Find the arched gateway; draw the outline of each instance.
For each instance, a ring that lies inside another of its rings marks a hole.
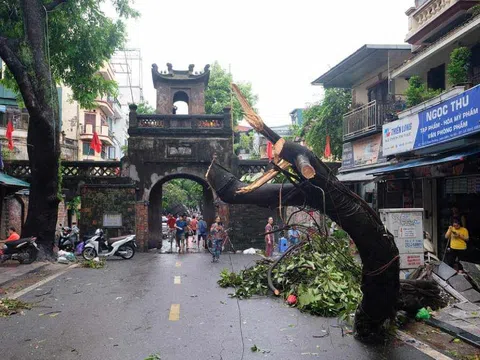
[[[212,221],[215,213],[213,194],[205,180],[205,174],[213,157],[226,167],[231,168],[233,156],[233,137],[230,108],[226,108],[222,114],[205,115],[205,90],[208,84],[210,71],[208,65],[200,72],[194,72],[194,65],[190,65],[188,70],[182,71],[174,70],[171,64],[167,64],[167,71],[159,71],[156,63],[152,67],[153,84],[157,91],[156,115],[137,114],[135,105],[130,106],[128,156],[123,162],[123,173],[136,182],[136,225],[137,241],[142,249],[155,248],[162,238],[162,185],[173,178],[185,178],[196,181],[203,186],[205,206],[204,215],[208,223]],[[174,106],[175,101],[185,101],[188,105],[188,115],[177,115]]]

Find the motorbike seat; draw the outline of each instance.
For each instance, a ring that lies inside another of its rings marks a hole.
[[[32,242],[32,239],[30,238],[22,238],[18,240],[14,240],[5,242],[5,245],[8,247],[15,247],[21,244],[26,242],[28,243]]]
[[[122,240],[128,237],[128,235],[124,235],[126,236],[115,237],[113,238],[109,238],[108,241],[109,244],[113,244],[114,242]]]

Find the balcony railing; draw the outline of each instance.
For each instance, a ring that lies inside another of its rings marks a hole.
[[[344,126],[343,133],[343,137],[344,141],[348,140],[368,134],[381,131],[382,125],[386,122],[396,120],[396,114],[405,108],[405,102],[400,98],[402,97],[395,96],[395,98],[388,102],[384,103],[378,102],[374,100],[347,113],[343,117],[343,122]]]
[[[219,129],[223,128],[223,115],[197,115],[193,116],[185,115],[138,115],[138,128],[156,128],[179,129],[193,129],[197,128],[210,129]]]
[[[82,135],[93,135],[94,131],[97,132],[97,135],[102,136],[108,137],[112,137],[112,133],[108,125],[96,126],[95,127],[91,124],[85,124],[85,125],[83,129]]]

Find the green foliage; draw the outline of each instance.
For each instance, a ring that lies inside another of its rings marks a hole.
[[[342,155],[343,141],[343,115],[348,112],[351,105],[352,100],[350,91],[345,89],[326,89],[324,99],[304,110],[304,123],[302,132],[305,133],[305,140],[312,150],[319,158],[323,158],[327,134],[330,135],[330,142],[332,155],[334,159],[340,159]]]
[[[152,354],[150,355],[146,358],[143,360],[161,360],[160,354],[156,353],[157,354]]]
[[[140,103],[137,105],[137,113],[140,114],[155,114],[155,108],[151,106],[148,102],[149,101],[145,101]]]
[[[98,269],[104,268],[106,265],[106,259],[101,257],[99,261],[95,261],[94,259],[90,260],[84,260],[81,264],[81,266],[85,268]]]
[[[435,90],[427,88],[425,83],[423,83],[419,76],[412,76],[409,80],[409,85],[405,92],[406,98],[406,103],[407,107],[411,107],[419,104],[441,94],[442,90],[441,89]]]
[[[280,290],[285,298],[292,294],[296,294],[298,298],[297,307],[303,311],[322,316],[339,316],[344,317],[355,311],[361,297],[360,285],[361,275],[360,267],[352,257],[347,239],[337,240],[331,238],[327,239],[316,237],[311,243],[307,243],[297,252],[290,256],[286,256],[276,267],[272,272],[272,280],[275,286]],[[222,271],[218,284],[222,287],[234,287],[235,291],[231,296],[241,299],[248,298],[254,295],[266,295],[269,291],[267,279],[267,272],[273,261],[266,259],[262,259],[254,266],[241,271],[237,274],[230,272],[226,269]]]
[[[61,162],[61,160],[59,157],[58,162],[58,178],[57,197],[59,201],[62,201],[63,199],[63,166]]]
[[[81,202],[81,198],[80,196],[76,196],[68,202],[67,201],[66,207],[67,205],[67,209],[74,211],[75,214],[77,219],[80,219],[81,212],[80,211]]]
[[[247,133],[241,133],[240,136],[235,138],[236,142],[234,144],[234,150],[237,155],[240,153],[240,150],[245,150],[246,153],[255,156],[259,156],[258,152],[254,147],[254,134],[252,130],[251,132]]]
[[[22,310],[27,309],[31,309],[31,305],[27,303],[17,299],[2,298],[4,299],[0,299],[0,317],[6,317],[17,313]]]
[[[447,71],[449,84],[453,86],[465,83],[468,81],[468,73],[470,65],[469,61],[471,56],[471,50],[466,47],[460,47],[453,50],[450,56],[450,63],[448,64]]]
[[[57,84],[62,83],[72,88],[74,100],[78,100],[81,106],[88,109],[95,107],[95,99],[108,95],[116,96],[117,90],[116,81],[106,80],[97,72],[125,42],[125,30],[124,19],[140,15],[130,7],[131,0],[110,0],[117,12],[118,18],[114,19],[108,17],[101,9],[106,0],[80,0],[78,1],[67,1],[48,13],[48,38],[50,59],[44,59],[50,67],[53,79]],[[7,0],[0,5],[0,34],[12,39],[25,39],[24,26],[20,2],[12,0]],[[30,47],[22,40],[16,54],[29,73],[35,74]],[[19,93],[19,89],[10,71],[5,71],[5,77],[1,81],[5,86]],[[38,35],[44,37],[43,32]]]
[[[480,16],[480,5],[477,5],[473,6],[473,7],[469,9],[470,14],[474,17],[478,16],[479,14]]]
[[[162,190],[162,208],[167,210],[177,204],[182,204],[190,209],[202,208],[203,200],[203,187],[195,181],[187,179],[173,179],[164,184]]]
[[[207,114],[213,114],[222,113],[225,107],[231,107],[233,102],[232,114],[234,125],[235,125],[242,119],[244,114],[239,102],[231,93],[231,84],[233,80],[232,74],[228,73],[216,60],[211,66],[209,83],[205,93],[205,109]],[[258,100],[258,96],[252,92],[252,85],[248,82],[236,82],[245,97],[251,106],[254,107]]]

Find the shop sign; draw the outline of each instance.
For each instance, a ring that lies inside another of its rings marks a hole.
[[[366,166],[386,162],[386,158],[382,155],[382,137],[380,133],[372,136],[352,142],[345,143],[343,146],[342,159],[342,168],[346,169],[355,167]]]
[[[447,100],[411,116],[383,125],[382,131],[383,139],[383,154],[386,156],[414,150],[446,142],[458,138],[475,133],[480,131],[480,116],[479,112],[480,104],[480,86],[475,87]]]

